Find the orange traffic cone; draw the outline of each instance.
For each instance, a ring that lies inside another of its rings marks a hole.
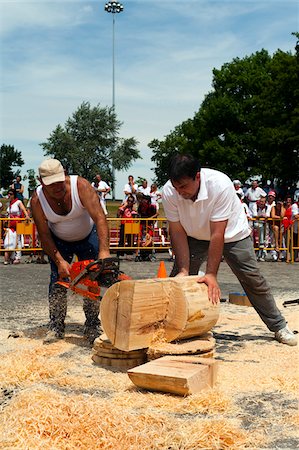
[[[164,261],[161,261],[159,267],[158,271],[157,278],[167,278],[167,274],[165,265]]]

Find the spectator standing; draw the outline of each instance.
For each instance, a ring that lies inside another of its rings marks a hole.
[[[101,205],[105,215],[106,215],[107,217],[108,213],[106,205],[106,196],[110,191],[111,189],[107,183],[101,179],[101,175],[97,174],[95,178],[95,181],[91,183],[92,187],[94,188],[98,195],[99,199]]]
[[[182,155],[178,154],[171,159],[169,169],[170,180],[166,183],[163,189],[163,204],[169,223],[170,236],[175,256],[174,266],[170,276],[181,276],[196,275],[205,259],[207,259],[206,274],[197,281],[207,285],[209,299],[214,304],[219,303],[221,294],[217,279],[217,274],[222,255],[237,277],[256,311],[269,329],[275,333],[276,340],[287,345],[297,345],[297,340],[294,334],[288,327],[285,319],[277,308],[269,286],[258,268],[250,236],[247,218],[242,211],[242,206],[234,190],[231,180],[224,174],[218,171],[206,168],[201,169],[199,162],[190,155]]]
[[[151,198],[151,202],[156,208],[157,213],[159,210],[159,201],[162,197],[162,194],[158,191],[157,184],[155,183],[153,183],[150,188],[150,194],[149,194]]]
[[[270,216],[271,212],[271,206],[266,204],[266,197],[261,197],[257,202],[257,215],[258,221],[256,221],[254,225],[258,232],[258,243],[259,249],[257,252],[257,261],[265,261],[266,251],[264,250],[266,246],[267,248],[269,237],[269,229],[268,225],[267,220]]]
[[[128,195],[132,194],[134,198],[135,202],[136,200],[136,195],[138,191],[138,186],[134,181],[134,177],[131,175],[129,175],[128,178],[128,182],[124,187],[125,201],[127,200],[128,196]]]
[[[125,247],[125,223],[133,223],[133,220],[129,220],[137,217],[138,216],[137,212],[134,208],[135,200],[133,195],[129,194],[126,201],[119,207],[117,213],[117,217],[122,218],[120,228],[119,247]],[[129,247],[133,247],[134,241],[133,236],[128,234],[126,237],[126,243]],[[122,256],[126,254],[131,254],[134,252],[131,250],[127,251],[123,250],[118,250],[117,253],[118,256]]]
[[[40,164],[39,171],[41,185],[36,190],[32,197],[31,208],[33,216],[44,250],[48,255],[51,268],[49,291],[49,314],[50,318],[49,329],[43,342],[48,344],[64,338],[65,321],[67,310],[67,295],[66,288],[56,283],[59,279],[68,278],[70,274],[70,264],[76,254],[78,260],[103,259],[110,257],[109,244],[109,233],[107,221],[94,190],[86,179],[75,175],[67,176],[61,163],[55,159],[47,159]],[[99,315],[100,301],[83,298],[83,308],[86,319],[84,329],[84,334],[91,343],[101,333]]]
[[[246,200],[247,199],[250,212],[252,216],[252,217],[256,217],[257,213],[257,206],[256,204],[258,200],[262,197],[266,197],[267,195],[265,191],[260,187],[258,186],[258,182],[254,179],[251,184],[251,186],[247,191],[245,195]]]
[[[277,255],[277,259],[280,259],[280,233],[282,237],[282,220],[285,215],[285,209],[283,205],[283,202],[279,201],[271,207],[271,211],[272,227],[273,231],[274,239],[275,250]],[[282,241],[281,244],[282,246]]]
[[[291,219],[294,223],[293,224],[293,245],[297,248],[299,243],[298,238],[298,227],[299,215],[299,211],[298,202],[294,201],[291,207],[292,214]],[[295,262],[299,262],[299,251],[297,250],[295,250],[295,256],[294,254],[295,260]]]
[[[243,201],[244,197],[244,193],[243,191],[241,182],[238,180],[234,180],[233,183],[236,193],[239,194],[240,197]]]
[[[11,189],[8,191],[9,203],[7,209],[8,218],[19,218],[24,217],[28,220],[30,220],[26,209],[23,203],[17,196],[17,192]],[[22,234],[17,235],[16,231],[18,220],[9,220],[8,223],[8,227],[6,235],[10,242],[10,246],[6,241],[7,249],[12,249],[13,247],[11,245],[12,241],[16,243],[15,247],[22,248],[24,244],[24,239]],[[13,260],[13,264],[19,264],[21,261],[21,250],[18,250],[9,257],[9,253],[7,251],[5,258],[4,264],[8,264],[12,258]]]
[[[21,182],[22,179],[21,176],[17,176],[16,179],[16,181],[9,187],[16,192],[16,198],[22,201],[23,203],[24,199],[23,194],[24,190],[24,186]]]
[[[148,183],[146,179],[144,179],[141,186],[138,186],[138,192],[142,193],[142,194],[147,196],[150,195],[150,187],[148,187]]]

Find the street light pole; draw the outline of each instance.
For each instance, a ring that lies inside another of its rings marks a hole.
[[[124,9],[122,4],[118,2],[113,1],[105,4],[105,11],[109,13],[112,13],[113,20],[112,31],[112,107],[114,114],[115,112],[115,14],[117,13],[121,13]],[[111,164],[111,169],[113,182],[112,195],[112,199],[115,200],[115,183],[114,185],[115,177],[115,173],[113,157],[112,155]]]

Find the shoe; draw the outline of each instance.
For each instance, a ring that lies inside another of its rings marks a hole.
[[[63,331],[53,330],[49,330],[46,334],[46,335],[43,341],[44,344],[48,344],[56,342],[64,338],[64,333]]]
[[[20,264],[20,259],[15,259],[13,262],[13,264]]]
[[[9,262],[8,261],[4,261],[4,265],[9,265]]]
[[[275,333],[275,338],[278,342],[291,346],[296,346],[297,344],[297,338],[293,332],[289,329],[288,325],[285,327],[276,332]]]
[[[83,333],[85,337],[86,337],[90,344],[93,344],[94,340],[98,337],[103,333],[103,331],[100,325],[91,326],[89,325],[85,325],[84,328]]]

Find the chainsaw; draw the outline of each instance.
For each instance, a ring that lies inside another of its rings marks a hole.
[[[119,264],[119,258],[111,257],[109,258],[94,260],[86,260],[75,262],[71,265],[69,281],[61,280],[57,281],[56,283],[77,293],[93,300],[97,300],[100,299],[101,287],[109,287],[119,281],[131,279],[131,278],[120,271]]]

